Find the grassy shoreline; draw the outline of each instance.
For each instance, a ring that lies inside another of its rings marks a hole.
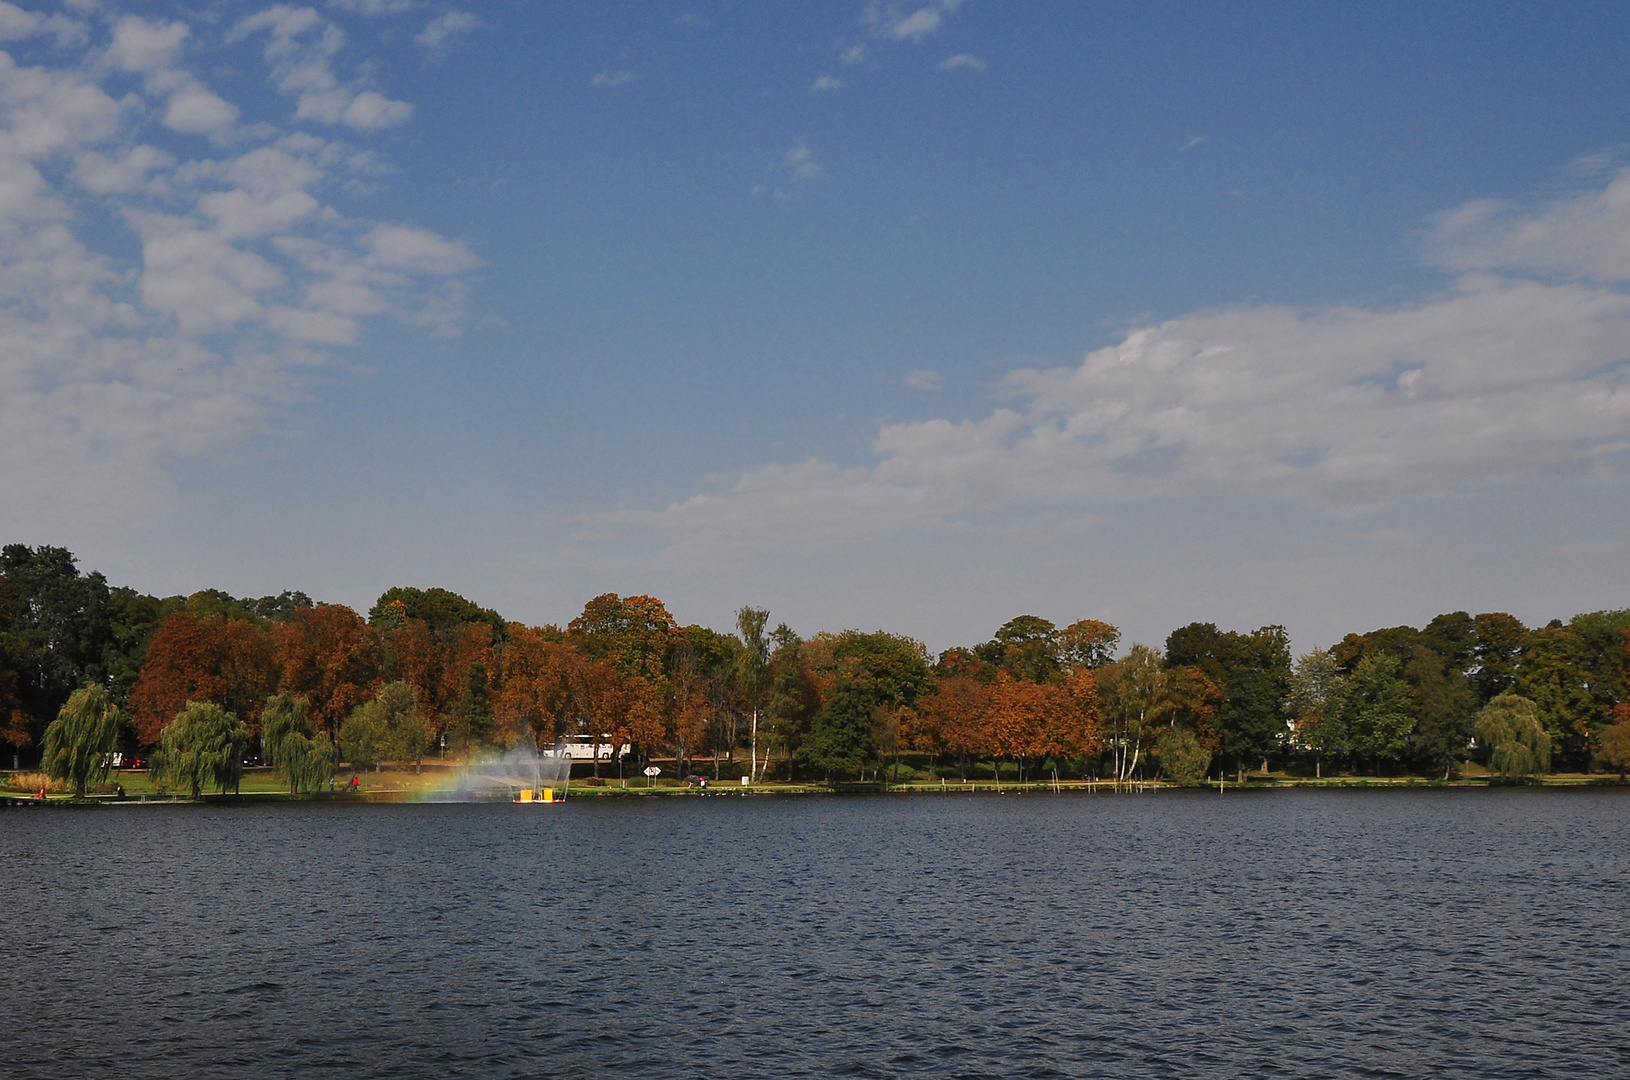
[[[440,768],[419,772],[385,772],[358,776],[361,787],[353,792],[337,777],[336,790],[291,796],[267,770],[250,770],[237,794],[208,793],[197,799],[151,784],[143,771],[119,773],[92,789],[87,800],[78,800],[63,790],[48,791],[42,804],[37,777],[0,773],[0,799],[10,806],[123,806],[197,804],[255,804],[305,802],[377,804],[381,803],[463,801],[449,798],[449,770]],[[964,781],[928,780],[826,783],[773,781],[747,786],[721,780],[704,788],[668,781],[653,783],[640,779],[572,782],[569,798],[665,798],[799,796],[862,794],[942,796],[969,795],[1091,795],[1134,794],[1180,789],[1164,780],[1119,784],[1106,781],[1044,779],[1022,783],[984,779]],[[1316,778],[1258,773],[1241,784],[1232,779],[1207,784],[1206,789],[1222,792],[1290,789],[1383,790],[1412,789],[1496,789],[1509,786],[1488,775],[1453,778],[1346,776]],[[1614,774],[1557,774],[1521,786],[1552,789],[1630,788]],[[33,785],[18,783],[27,776]]]

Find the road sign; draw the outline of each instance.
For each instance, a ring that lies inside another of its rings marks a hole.
[[[649,777],[654,778],[661,774],[662,770],[658,767],[652,765],[643,770],[645,775]]]

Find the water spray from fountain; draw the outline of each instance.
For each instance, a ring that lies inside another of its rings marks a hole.
[[[569,785],[571,762],[564,739],[556,743],[552,750],[541,751],[532,734],[524,732],[515,745],[502,753],[471,759],[464,769],[456,786],[442,797],[445,801],[506,801],[526,803],[540,802],[549,803],[564,801]]]

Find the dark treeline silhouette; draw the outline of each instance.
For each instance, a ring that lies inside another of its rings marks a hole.
[[[678,767],[768,779],[983,777],[1201,780],[1276,768],[1308,773],[1453,775],[1472,760],[1513,778],[1548,771],[1623,770],[1630,741],[1630,611],[1601,611],[1531,629],[1506,613],[1445,613],[1425,625],[1349,634],[1333,646],[1293,657],[1281,626],[1240,633],[1197,622],[1171,632],[1161,650],[1135,643],[1122,653],[1118,628],[1089,618],[1060,628],[1032,614],[1013,618],[983,643],[931,656],[922,644],[899,634],[850,630],[802,638],[761,610],[742,608],[736,635],[679,624],[655,597],[606,594],[592,599],[566,627],[521,625],[445,589],[392,588],[363,614],[292,591],[251,600],[213,590],[159,599],[82,572],[64,548],[11,545],[0,551],[0,737],[20,765],[38,763],[47,728],[77,690],[94,686],[121,711],[124,750],[148,751],[191,704],[220,706],[259,747],[269,705],[278,717],[271,740],[324,740],[353,759],[413,764],[432,747],[451,753],[578,734],[633,748],[635,760],[605,765],[619,770],[661,757]]]

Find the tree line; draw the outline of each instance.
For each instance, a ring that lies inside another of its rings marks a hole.
[[[81,784],[101,759],[84,751],[86,737],[156,757],[187,788],[236,785],[244,756],[261,755],[297,790],[313,790],[343,761],[360,768],[507,746],[528,733],[542,745],[575,733],[633,749],[635,768],[652,758],[764,780],[989,775],[1199,782],[1208,776],[1268,769],[1452,776],[1471,759],[1512,778],[1560,770],[1623,769],[1630,755],[1630,611],[1601,611],[1531,629],[1504,613],[1439,615],[1425,626],[1375,629],[1293,658],[1282,626],[1239,632],[1197,622],[1172,631],[1161,648],[1122,645],[1117,627],[1087,618],[1062,627],[1032,614],[1009,619],[986,642],[933,654],[906,635],[852,630],[802,637],[761,609],[741,608],[735,634],[679,623],[656,597],[599,595],[565,626],[524,626],[443,588],[388,589],[365,614],[295,592],[245,599],[214,590],[160,599],[82,572],[66,549],[12,545],[0,550],[0,736],[18,760],[39,761]]]

